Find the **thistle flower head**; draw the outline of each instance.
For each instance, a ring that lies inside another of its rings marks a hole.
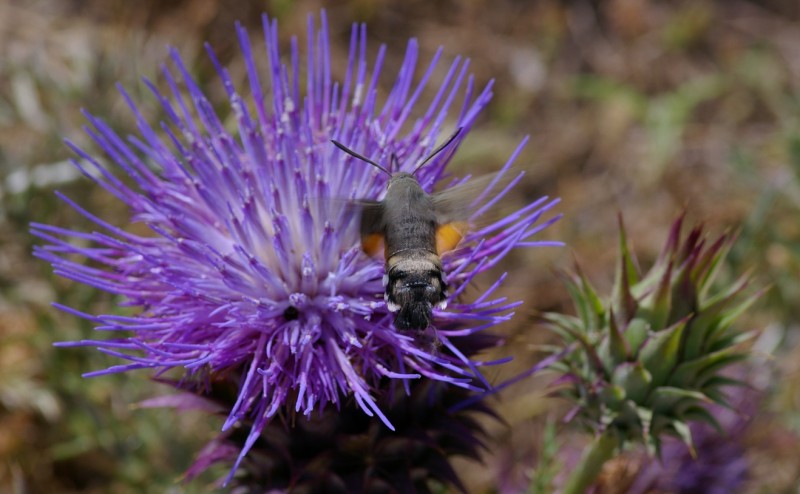
[[[132,222],[146,225],[152,233],[145,236],[111,224],[62,195],[65,202],[98,225],[99,231],[89,233],[34,223],[31,231],[48,243],[36,249],[36,255],[52,263],[57,274],[119,296],[132,315],[93,315],[61,307],[96,323],[96,329],[118,336],[69,344],[95,347],[127,362],[88,374],[93,376],[146,368],[158,375],[177,368],[183,387],[207,391],[220,379],[235,381],[236,396],[222,430],[242,421],[251,425],[238,460],[251,448],[268,422],[282,410],[306,415],[329,406],[340,408],[351,398],[364,414],[378,416],[389,429],[394,425],[378,404],[382,381],[397,380],[408,393],[410,380],[426,378],[471,390],[488,386],[474,362],[459,348],[458,339],[508,319],[518,304],[493,295],[503,277],[471,303],[460,296],[475,275],[495,265],[512,247],[539,245],[530,237],[549,223],[538,220],[555,202],[541,199],[467,236],[462,248],[442,260],[451,290],[447,309],[434,312],[440,351],[414,334],[397,332],[383,300],[383,262],[366,256],[360,249],[358,230],[342,203],[352,199],[382,197],[387,177],[333,147],[332,138],[381,163],[396,154],[406,172],[433,149],[455,106],[454,128],[463,128],[452,146],[432,159],[416,176],[427,192],[444,179],[446,165],[491,97],[491,83],[479,91],[468,71],[468,62],[456,57],[427,105],[420,101],[443,55],[440,49],[416,78],[420,50],[412,39],[386,100],[377,95],[385,51],[382,47],[371,67],[367,60],[365,26],[353,26],[343,81],[334,81],[324,12],[319,31],[310,17],[305,61],[295,38],[285,63],[278,50],[277,23],[264,16],[263,28],[267,62],[262,66],[243,27],[236,28],[250,85],[240,90],[208,48],[230,101],[230,115],[218,114],[176,52],[171,53],[172,68],[162,70],[167,92],[145,80],[164,113],[164,122],[152,126],[125,92],[121,91],[136,118],[139,134],[124,139],[99,118],[87,114],[89,135],[106,155],[103,160],[68,142],[79,158],[73,163],[89,178],[128,206]],[[510,157],[500,173],[507,173],[521,146]],[[487,203],[501,200],[506,188]]]
[[[318,414],[293,420],[278,416],[267,424],[227,487],[238,492],[264,492],[271,489],[275,492],[431,492],[434,485],[449,485],[465,493],[465,489],[450,461],[454,455],[479,460],[485,432],[475,414],[494,415],[484,401],[475,401],[464,407],[453,410],[473,393],[469,390],[433,380],[414,380],[407,395],[396,382],[389,385],[396,388],[380,396],[378,404],[397,429],[392,431],[366,415],[352,398],[345,400],[339,410],[328,408]],[[187,473],[187,478],[191,479],[212,465],[234,463],[248,435],[244,428],[235,428],[221,434],[204,447]],[[218,387],[213,395],[201,398],[187,393],[149,401],[147,405],[197,408],[215,412],[226,409],[229,393]]]
[[[681,240],[682,217],[673,224],[669,238],[654,266],[644,276],[638,273],[621,226],[620,253],[613,295],[605,302],[582,274],[567,277],[567,284],[579,316],[546,315],[570,352],[556,367],[563,375],[561,392],[576,403],[570,415],[595,432],[612,430],[621,441],[639,441],[658,453],[663,435],[677,436],[691,446],[690,421],[717,423],[705,406],[712,403],[727,404],[723,387],[738,383],[722,375],[724,368],[747,357],[745,344],[754,333],[740,330],[733,322],[760,294],[746,295],[747,275],[727,286],[715,288],[714,277],[732,243],[733,237],[726,234],[708,244],[698,226]]]

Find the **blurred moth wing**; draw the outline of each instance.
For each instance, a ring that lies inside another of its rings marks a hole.
[[[512,169],[483,175],[439,192],[432,194],[437,223],[437,243],[440,255],[455,249],[463,237],[476,228],[486,225],[496,220],[498,202],[508,188],[512,187],[521,177],[521,173],[515,173]]]
[[[382,201],[364,200],[352,201],[351,205],[357,214],[359,220],[362,249],[367,254],[372,257],[377,257],[381,252],[385,252],[385,239],[384,205]]]
[[[505,173],[501,177],[499,172],[481,176],[459,185],[429,195],[433,203],[433,211],[436,227],[435,232],[436,254],[440,256],[455,249],[464,237],[471,231],[492,221],[497,208],[487,199],[495,197],[520,175],[511,172]],[[375,257],[381,254],[388,255],[385,249],[386,210],[407,207],[403,203],[398,204],[391,201],[357,200],[349,204],[357,211],[359,219],[362,248],[368,255]],[[484,208],[488,211],[479,211]]]
[[[383,207],[393,207],[393,205],[385,205],[381,202],[376,202],[372,204],[367,204],[363,201],[354,202],[360,216],[360,229],[362,250],[371,257],[376,257],[382,254],[387,258],[392,249],[387,249],[385,243],[385,222],[383,216]],[[435,253],[440,256],[449,251],[454,250],[470,229],[468,221],[460,221],[444,224],[436,223],[435,238]]]

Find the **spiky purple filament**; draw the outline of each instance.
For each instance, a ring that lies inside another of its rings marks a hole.
[[[298,42],[293,38],[289,65],[279,61],[277,23],[264,17],[269,89],[262,84],[245,29],[236,27],[250,83],[251,98],[243,99],[209,47],[232,107],[233,122],[221,121],[175,51],[170,54],[184,88],[168,68],[162,70],[170,95],[166,96],[145,80],[167,116],[160,129],[152,128],[125,92],[121,91],[136,117],[140,136],[124,140],[101,120],[86,114],[91,126],[85,130],[114,163],[136,184],[132,189],[93,156],[68,142],[80,159],[73,162],[85,175],[128,205],[134,222],[145,223],[155,235],[142,237],[109,224],[64,196],[59,197],[107,232],[86,233],[35,223],[31,231],[49,244],[35,249],[36,255],[52,263],[57,274],[123,297],[125,306],[138,308],[138,316],[92,315],[61,307],[96,323],[98,330],[122,332],[120,339],[74,341],[63,346],[94,346],[129,363],[86,374],[92,376],[150,367],[160,374],[174,368],[184,368],[187,378],[211,379],[219,373],[241,372],[239,395],[222,429],[248,418],[253,424],[240,461],[271,417],[288,404],[305,414],[353,395],[363,410],[393,428],[372,396],[381,378],[406,380],[425,377],[472,389],[485,380],[452,340],[507,320],[519,303],[491,297],[504,275],[473,303],[451,303],[449,311],[437,311],[437,319],[448,326],[437,333],[448,352],[438,352],[395,330],[382,298],[383,263],[361,254],[357,229],[341,199],[380,197],[386,181],[367,166],[355,166],[329,142],[334,137],[381,161],[396,153],[407,169],[432,150],[458,92],[464,87],[464,101],[454,126],[463,128],[451,151],[438,155],[416,175],[428,191],[443,176],[446,165],[491,96],[491,82],[475,97],[474,79],[467,75],[468,62],[456,57],[423,115],[410,122],[411,113],[442,55],[439,49],[415,86],[418,46],[412,39],[394,85],[382,107],[378,108],[377,83],[385,54],[382,46],[368,77],[365,25],[353,27],[344,83],[332,82],[325,15],[317,35],[310,17],[306,73],[301,72]],[[513,247],[553,244],[529,239],[556,218],[540,223],[540,216],[556,203],[544,198],[469,236],[464,247],[443,260],[454,300],[477,274],[495,265]],[[500,172],[508,174],[521,144]],[[71,260],[75,253],[91,261],[91,266]],[[510,186],[489,201],[499,202]],[[301,97],[300,84],[305,77],[305,94]]]

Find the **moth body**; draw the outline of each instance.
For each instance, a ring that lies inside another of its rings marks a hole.
[[[383,231],[377,232],[384,237],[386,264],[386,283],[385,300],[390,311],[397,312],[394,325],[400,330],[424,330],[431,324],[433,307],[441,305],[446,300],[446,287],[442,273],[442,265],[436,249],[436,235],[437,225],[433,200],[422,188],[415,177],[407,173],[399,173],[390,178],[385,199],[381,202]]]
[[[434,308],[446,308],[447,288],[440,254],[456,247],[463,235],[471,214],[475,209],[475,197],[478,191],[498,181],[490,176],[434,194],[427,194],[413,173],[399,172],[393,174],[381,165],[351,150],[337,141],[332,141],[337,147],[349,154],[376,167],[390,176],[384,200],[380,201],[365,199],[352,202],[360,214],[360,227],[363,249],[369,254],[377,254],[380,244],[384,246],[386,273],[383,278],[387,308],[396,314],[394,323],[397,329],[422,331],[431,326]],[[429,155],[414,171],[420,168],[457,137],[460,128],[448,140]],[[392,154],[392,164],[397,164],[397,157]]]

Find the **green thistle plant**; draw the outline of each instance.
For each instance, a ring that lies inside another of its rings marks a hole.
[[[568,415],[595,434],[595,440],[568,481],[564,494],[584,492],[617,449],[629,443],[642,443],[655,455],[660,454],[661,439],[666,435],[678,437],[692,449],[692,439],[689,424],[694,421],[709,423],[719,428],[706,406],[712,403],[728,406],[723,387],[742,383],[722,375],[725,368],[748,357],[748,343],[756,332],[741,330],[732,323],[758,298],[760,292],[747,295],[748,274],[722,288],[712,283],[735,238],[725,233],[710,245],[703,237],[702,228],[695,227],[685,239],[681,239],[682,215],[673,225],[667,242],[652,269],[642,276],[635,265],[620,218],[620,251],[613,294],[605,302],[581,272],[564,276],[578,316],[549,313],[545,316],[561,339],[567,355],[552,367],[562,374],[560,394],[576,403]]]

